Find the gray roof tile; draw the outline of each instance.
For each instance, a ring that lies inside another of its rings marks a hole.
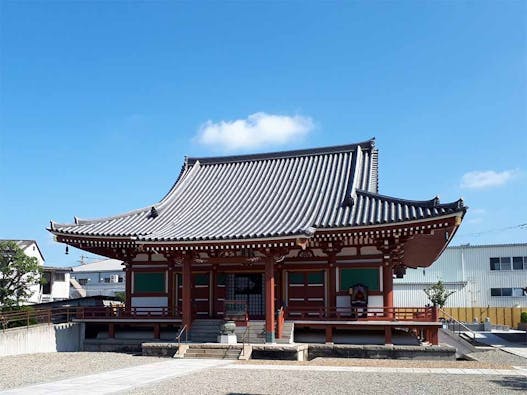
[[[373,141],[351,145],[253,155],[210,158],[187,158],[177,181],[166,196],[157,204],[117,216],[88,221],[76,219],[75,224],[60,225],[52,223],[51,232],[63,234],[114,237],[127,236],[146,241],[181,241],[250,239],[300,235],[305,233],[308,228],[326,229],[384,224],[431,218],[462,211],[464,207],[461,201],[448,204],[439,204],[438,198],[427,201],[408,201],[378,194],[378,155]]]

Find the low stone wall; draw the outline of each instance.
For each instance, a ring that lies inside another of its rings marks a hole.
[[[67,352],[80,351],[82,342],[81,340],[84,335],[82,324],[78,323],[64,323],[62,324],[48,324],[32,325],[28,327],[11,328],[4,331],[0,331],[0,356],[36,353],[59,352]]]
[[[456,360],[456,348],[448,346],[391,346],[369,345],[340,345],[318,344],[310,344],[308,354],[310,360],[318,357],[335,358],[355,358],[378,359],[402,359],[425,360]]]
[[[173,343],[166,342],[162,343],[161,342],[157,343],[142,343],[142,355],[145,356],[169,357],[173,357],[177,353],[179,348],[178,343],[173,342]]]

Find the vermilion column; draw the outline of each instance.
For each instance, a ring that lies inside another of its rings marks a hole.
[[[182,275],[182,288],[183,286],[182,295],[182,324],[187,326],[187,330],[190,330],[192,322],[191,297],[191,283],[192,279],[191,270],[192,257],[189,255],[184,258],[183,262]]]
[[[175,295],[174,286],[174,268],[170,262],[169,264],[167,273],[168,279],[168,287],[167,291],[168,295],[168,314],[169,316],[173,316],[175,311],[175,307],[176,303],[174,299],[174,293]]]
[[[328,262],[329,266],[328,273],[328,298],[329,298],[328,302],[329,314],[334,313],[336,304],[336,254],[331,252],[328,256]]]
[[[266,343],[275,343],[275,335],[274,331],[275,321],[274,317],[275,311],[274,295],[275,291],[274,280],[274,260],[272,257],[268,257],[265,262],[265,305],[266,323],[265,327],[266,337]]]
[[[383,262],[383,303],[384,307],[390,308],[394,308],[393,301],[393,272],[391,262],[388,260]],[[393,318],[393,310],[386,310],[386,314],[387,318]]]
[[[126,286],[125,295],[126,298],[125,303],[125,310],[127,314],[131,314],[131,301],[133,274],[131,268],[127,262],[125,269],[125,288]]]

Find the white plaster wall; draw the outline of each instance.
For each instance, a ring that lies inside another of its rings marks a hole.
[[[63,324],[45,324],[35,325],[28,327],[13,328],[0,332],[0,356],[14,355],[36,353],[61,352],[66,352],[79,351],[81,347],[83,333],[82,332],[82,324],[78,323],[65,323]]]
[[[23,250],[26,255],[30,257],[34,257],[37,259],[39,266],[44,266],[44,260],[37,247],[36,244],[33,243]],[[41,288],[40,284],[36,284],[31,286],[30,285],[31,295],[27,302],[30,303],[39,303],[41,296]]]
[[[69,298],[70,290],[70,273],[65,273],[65,281],[58,281],[54,280],[52,286],[51,295],[54,300],[57,299],[65,299]]]

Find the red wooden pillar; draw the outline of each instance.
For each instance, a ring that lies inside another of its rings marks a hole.
[[[171,317],[175,316],[175,309],[176,303],[175,298],[174,283],[175,278],[174,277],[174,268],[171,261],[170,261],[167,272],[168,290],[167,288],[168,296],[168,315]]]
[[[275,335],[274,331],[275,321],[274,317],[275,313],[274,292],[275,294],[274,277],[274,259],[271,257],[267,257],[265,263],[265,306],[266,326],[265,324],[266,342],[269,343],[275,343]]]
[[[384,260],[383,263],[383,304],[386,309],[385,314],[386,318],[390,319],[394,319],[393,309],[394,305],[393,304],[393,272],[391,262],[388,260]]]
[[[191,267],[192,259],[191,255],[186,255],[183,260],[182,277],[182,284],[183,288],[182,293],[182,324],[187,326],[187,330],[190,330],[192,322],[192,313],[191,286],[192,278]]]
[[[125,298],[126,296],[125,303],[125,312],[126,312],[128,316],[131,312],[131,299],[132,289],[133,273],[129,264],[130,263],[126,263],[125,272]]]
[[[430,338],[429,340],[432,345],[439,345],[439,343],[438,328],[436,327],[430,329]]]
[[[323,244],[322,250],[326,254],[328,258],[327,283],[328,292],[327,293],[328,297],[327,306],[329,309],[330,314],[335,312],[336,302],[336,290],[337,286],[336,281],[336,275],[337,257],[338,253],[342,250],[342,241],[334,241],[332,242],[328,242]]]
[[[325,342],[328,343],[333,343],[333,327],[331,326],[326,326],[325,331]]]
[[[385,326],[384,330],[385,334],[385,345],[391,345],[393,344],[392,337],[392,327],[390,326]]]
[[[217,301],[216,303],[217,297],[217,267],[213,266],[211,271],[210,273],[211,277],[209,285],[209,296],[210,298],[209,303],[210,317],[216,317],[217,315]]]
[[[329,266],[328,271],[328,298],[329,298],[328,302],[329,314],[334,313],[336,304],[336,253],[331,253],[328,257],[328,262]]]

